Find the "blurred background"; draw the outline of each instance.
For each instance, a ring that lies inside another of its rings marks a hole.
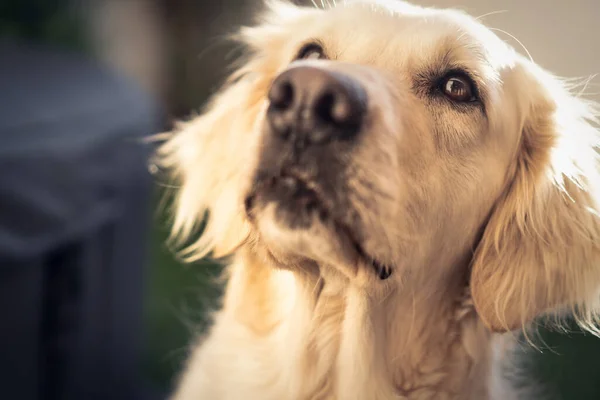
[[[220,295],[220,288],[213,280],[220,268],[206,260],[192,265],[182,265],[166,245],[168,190],[149,174],[146,160],[153,148],[142,139],[170,128],[172,122],[197,110],[218,87],[238,51],[222,38],[238,25],[250,22],[259,0],[0,0],[0,399],[161,399],[170,390],[192,337],[206,328],[206,312]],[[573,0],[550,3],[544,0],[414,0],[417,4],[460,8],[479,17],[504,39],[554,73],[568,77],[585,77],[600,72],[600,54],[598,50],[600,3],[596,0]],[[600,340],[576,331],[567,334],[542,331],[542,352],[532,352],[531,374],[551,387],[557,399],[600,399]],[[594,80],[587,88],[588,97],[600,100]]]

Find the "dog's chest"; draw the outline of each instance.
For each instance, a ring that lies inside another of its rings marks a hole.
[[[315,350],[325,343],[315,344],[311,351],[307,346],[306,362],[301,371],[302,381],[300,393],[296,398],[304,400],[359,400],[363,399],[378,400],[460,400],[473,399],[482,400],[487,398],[485,377],[474,379],[477,374],[471,374],[474,370],[472,362],[454,352],[433,354],[423,354],[420,359],[403,365],[396,363],[395,371],[390,372],[385,359],[380,359],[377,364],[366,368],[352,379],[348,379],[347,369],[349,366],[343,355],[339,353],[339,342],[343,338],[337,338],[337,354],[332,358],[326,358],[336,351],[321,348],[324,352],[318,354]],[[353,361],[353,369],[362,370],[360,355]],[[357,349],[357,353],[365,350]],[[331,345],[335,344],[332,340]]]
[[[463,324],[450,324],[432,335],[425,331],[413,330],[408,337],[404,329],[399,329],[397,335],[388,332],[383,336],[366,326],[349,326],[344,310],[348,301],[333,297],[321,302],[315,310],[305,342],[300,346],[301,362],[293,367],[295,376],[300,378],[296,387],[297,399],[341,400],[384,399],[422,400],[437,399],[459,400],[472,399],[481,400],[487,398],[486,387],[486,371],[479,367],[486,363],[480,358],[480,336],[475,325],[467,328],[469,337],[464,337]]]

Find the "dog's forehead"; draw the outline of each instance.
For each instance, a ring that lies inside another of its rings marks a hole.
[[[451,55],[454,61],[467,64],[482,63],[494,70],[500,69],[514,59],[514,51],[490,30],[474,18],[460,11],[447,9],[424,8],[400,1],[386,0],[352,0],[325,12],[315,25],[313,36],[321,38],[330,47],[335,54],[346,60],[354,59],[375,62],[398,64],[429,62],[432,58]]]

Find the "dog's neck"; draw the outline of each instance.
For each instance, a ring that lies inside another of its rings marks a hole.
[[[402,284],[383,296],[373,297],[363,290],[348,285],[342,293],[336,290],[328,293],[326,281],[319,297],[315,302],[314,312],[319,313],[337,303],[337,307],[345,307],[342,311],[343,318],[340,328],[337,374],[339,378],[338,397],[346,399],[379,398],[390,398],[399,394],[409,399],[434,398],[443,398],[444,393],[461,398],[485,398],[485,384],[488,360],[489,335],[481,325],[473,308],[468,288],[458,276],[444,279],[445,286],[434,287],[433,279],[426,283],[408,277]],[[359,393],[361,387],[372,391],[374,380],[381,393],[375,397],[373,393]],[[321,335],[327,326],[314,326],[316,336]],[[348,381],[356,383],[365,380],[364,385],[347,385]],[[334,314],[335,310],[327,309],[326,313]],[[305,296],[311,296],[311,292],[306,292]],[[456,372],[462,369],[462,375]]]
[[[489,359],[489,334],[481,324],[470,303],[470,297],[461,278],[445,279],[444,287],[433,287],[431,279],[426,287],[419,287],[419,281],[405,280],[401,286],[392,289],[384,296],[372,297],[365,290],[349,284],[341,286],[339,282],[328,282],[326,274],[316,274],[303,271],[283,271],[275,269],[262,259],[245,255],[242,264],[236,265],[231,284],[260,285],[249,290],[233,290],[229,293],[244,293],[243,298],[234,299],[238,304],[237,317],[260,335],[269,335],[277,346],[282,346],[287,357],[282,363],[282,374],[290,374],[285,379],[302,398],[315,398],[320,393],[335,393],[336,398],[351,399],[388,399],[400,395],[407,399],[440,398],[485,399]]]

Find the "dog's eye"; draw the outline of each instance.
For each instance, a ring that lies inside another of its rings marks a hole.
[[[305,59],[326,59],[323,48],[319,44],[315,43],[309,43],[302,47],[296,56],[296,60]]]
[[[471,79],[464,75],[460,74],[451,74],[442,79],[440,86],[440,89],[445,96],[456,102],[472,102],[476,100],[476,93],[474,85]]]

